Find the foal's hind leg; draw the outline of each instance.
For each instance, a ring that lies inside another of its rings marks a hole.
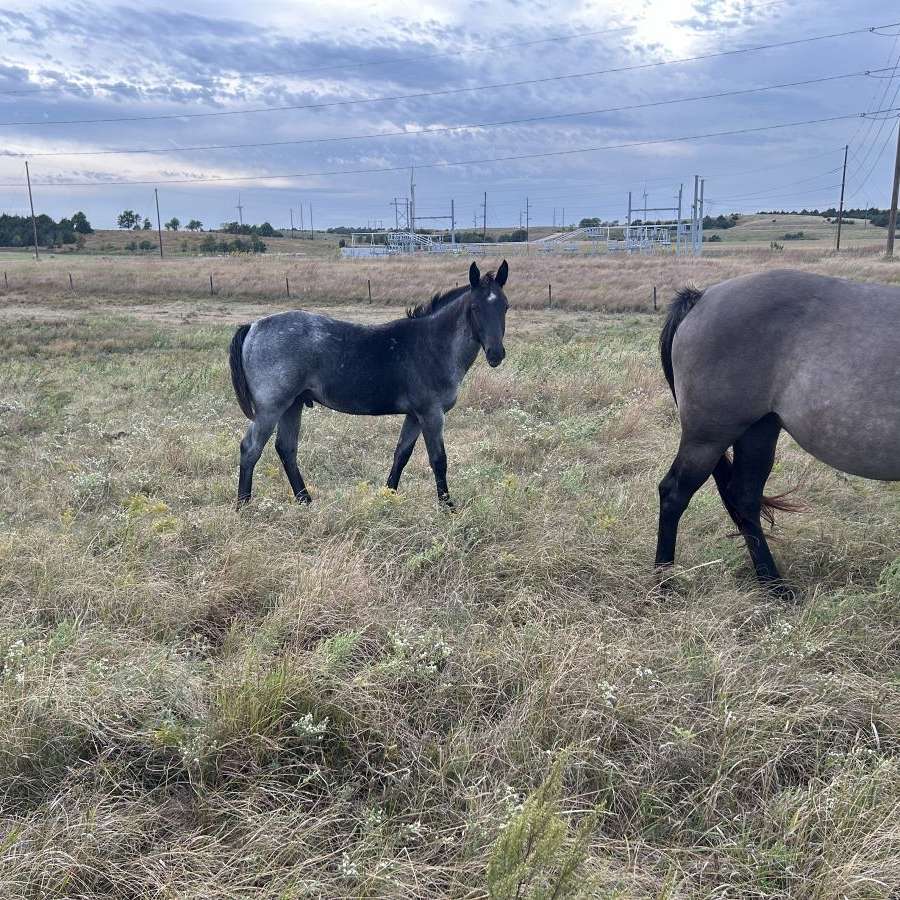
[[[727,486],[718,484],[725,504],[746,542],[756,574],[760,581],[781,591],[785,589],[779,572],[768,546],[760,521],[764,488],[774,462],[776,446],[781,429],[781,424],[777,416],[770,414],[752,425],[734,444],[734,460]]]
[[[308,492],[296,461],[298,440],[303,405],[303,401],[299,396],[279,419],[276,441],[276,449],[280,458],[294,495],[297,500],[306,503],[311,503],[311,498]]]
[[[240,463],[237,506],[239,506],[249,501],[251,497],[253,472],[256,464],[266,444],[274,430],[279,415],[275,412],[260,410],[250,425],[240,446]]]
[[[387,487],[393,490],[397,489],[403,471],[411,455],[421,430],[421,426],[414,415],[406,415],[394,455],[393,464],[387,480]]]
[[[673,565],[679,522],[693,495],[707,480],[727,448],[727,444],[690,441],[683,438],[677,455],[669,471],[659,486],[660,507],[657,548],[655,564],[658,569]]]

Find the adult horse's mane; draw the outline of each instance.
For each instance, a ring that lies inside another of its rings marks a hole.
[[[442,293],[438,292],[428,301],[407,308],[406,314],[408,318],[422,318],[430,316],[471,290],[469,285],[465,285],[451,289]],[[480,280],[483,285],[494,278],[494,272],[486,272]]]

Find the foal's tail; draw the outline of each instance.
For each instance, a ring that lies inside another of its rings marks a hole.
[[[681,323],[703,296],[703,291],[689,285],[679,291],[670,305],[667,317],[660,336],[660,352],[663,371],[677,404],[674,383],[674,373],[672,361],[672,346],[676,332]],[[731,518],[740,529],[743,523],[741,514],[732,502],[729,490],[733,468],[733,464],[730,453],[726,452],[717,463],[712,473],[724,505]],[[789,500],[785,494],[771,497],[763,495],[761,515],[771,525],[775,524],[774,511],[797,512],[803,509],[802,503]]]
[[[676,332],[681,323],[703,295],[702,291],[690,285],[681,289],[670,304],[668,314],[661,333],[659,342],[662,368],[674,397],[675,397],[674,376],[672,361],[672,346]]]
[[[229,353],[229,360],[232,382],[238,403],[242,411],[248,419],[252,420],[256,417],[252,395],[247,382],[243,363],[242,352],[245,339],[251,327],[251,324],[244,324],[237,328],[230,344]]]

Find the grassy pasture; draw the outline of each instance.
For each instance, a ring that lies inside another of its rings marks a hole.
[[[659,283],[661,300],[686,276],[702,284],[767,263],[760,255],[679,263],[650,259],[622,265],[531,259],[512,269],[506,363],[494,371],[478,360],[447,423],[453,516],[438,509],[424,451],[418,446],[397,495],[382,491],[400,421],[306,411],[299,460],[315,501],[310,509],[292,504],[272,445],[257,466],[256,502],[242,515],[232,510],[242,419],[231,394],[224,353],[234,323],[288,304],[264,280],[285,274],[266,260],[221,261],[222,294],[211,298],[190,286],[207,275],[197,264],[66,260],[88,289],[60,289],[55,262],[10,267],[11,289],[0,301],[0,776],[0,897],[283,898],[318,897],[891,898],[900,887],[900,495],[896,487],[839,475],[783,440],[770,489],[797,488],[808,510],[781,518],[773,549],[803,599],[794,607],[775,602],[754,587],[744,551],[711,488],[700,491],[683,521],[676,593],[662,597],[651,576],[658,482],[675,451],[678,421],[654,352],[661,316],[647,311],[647,286]],[[459,260],[297,267],[304,302],[345,317],[387,319],[403,304],[466,274]],[[869,256],[817,257],[796,253],[790,261],[836,274],[897,281],[900,270]],[[376,271],[395,287],[362,306],[356,284]],[[552,265],[564,309],[543,310],[540,283]]]

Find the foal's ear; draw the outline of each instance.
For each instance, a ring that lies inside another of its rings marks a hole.
[[[479,287],[481,278],[480,272],[476,263],[473,261],[469,270],[469,279],[471,288],[475,289]]]
[[[495,282],[501,287],[503,287],[507,281],[509,268],[506,260],[504,259],[496,273]]]

